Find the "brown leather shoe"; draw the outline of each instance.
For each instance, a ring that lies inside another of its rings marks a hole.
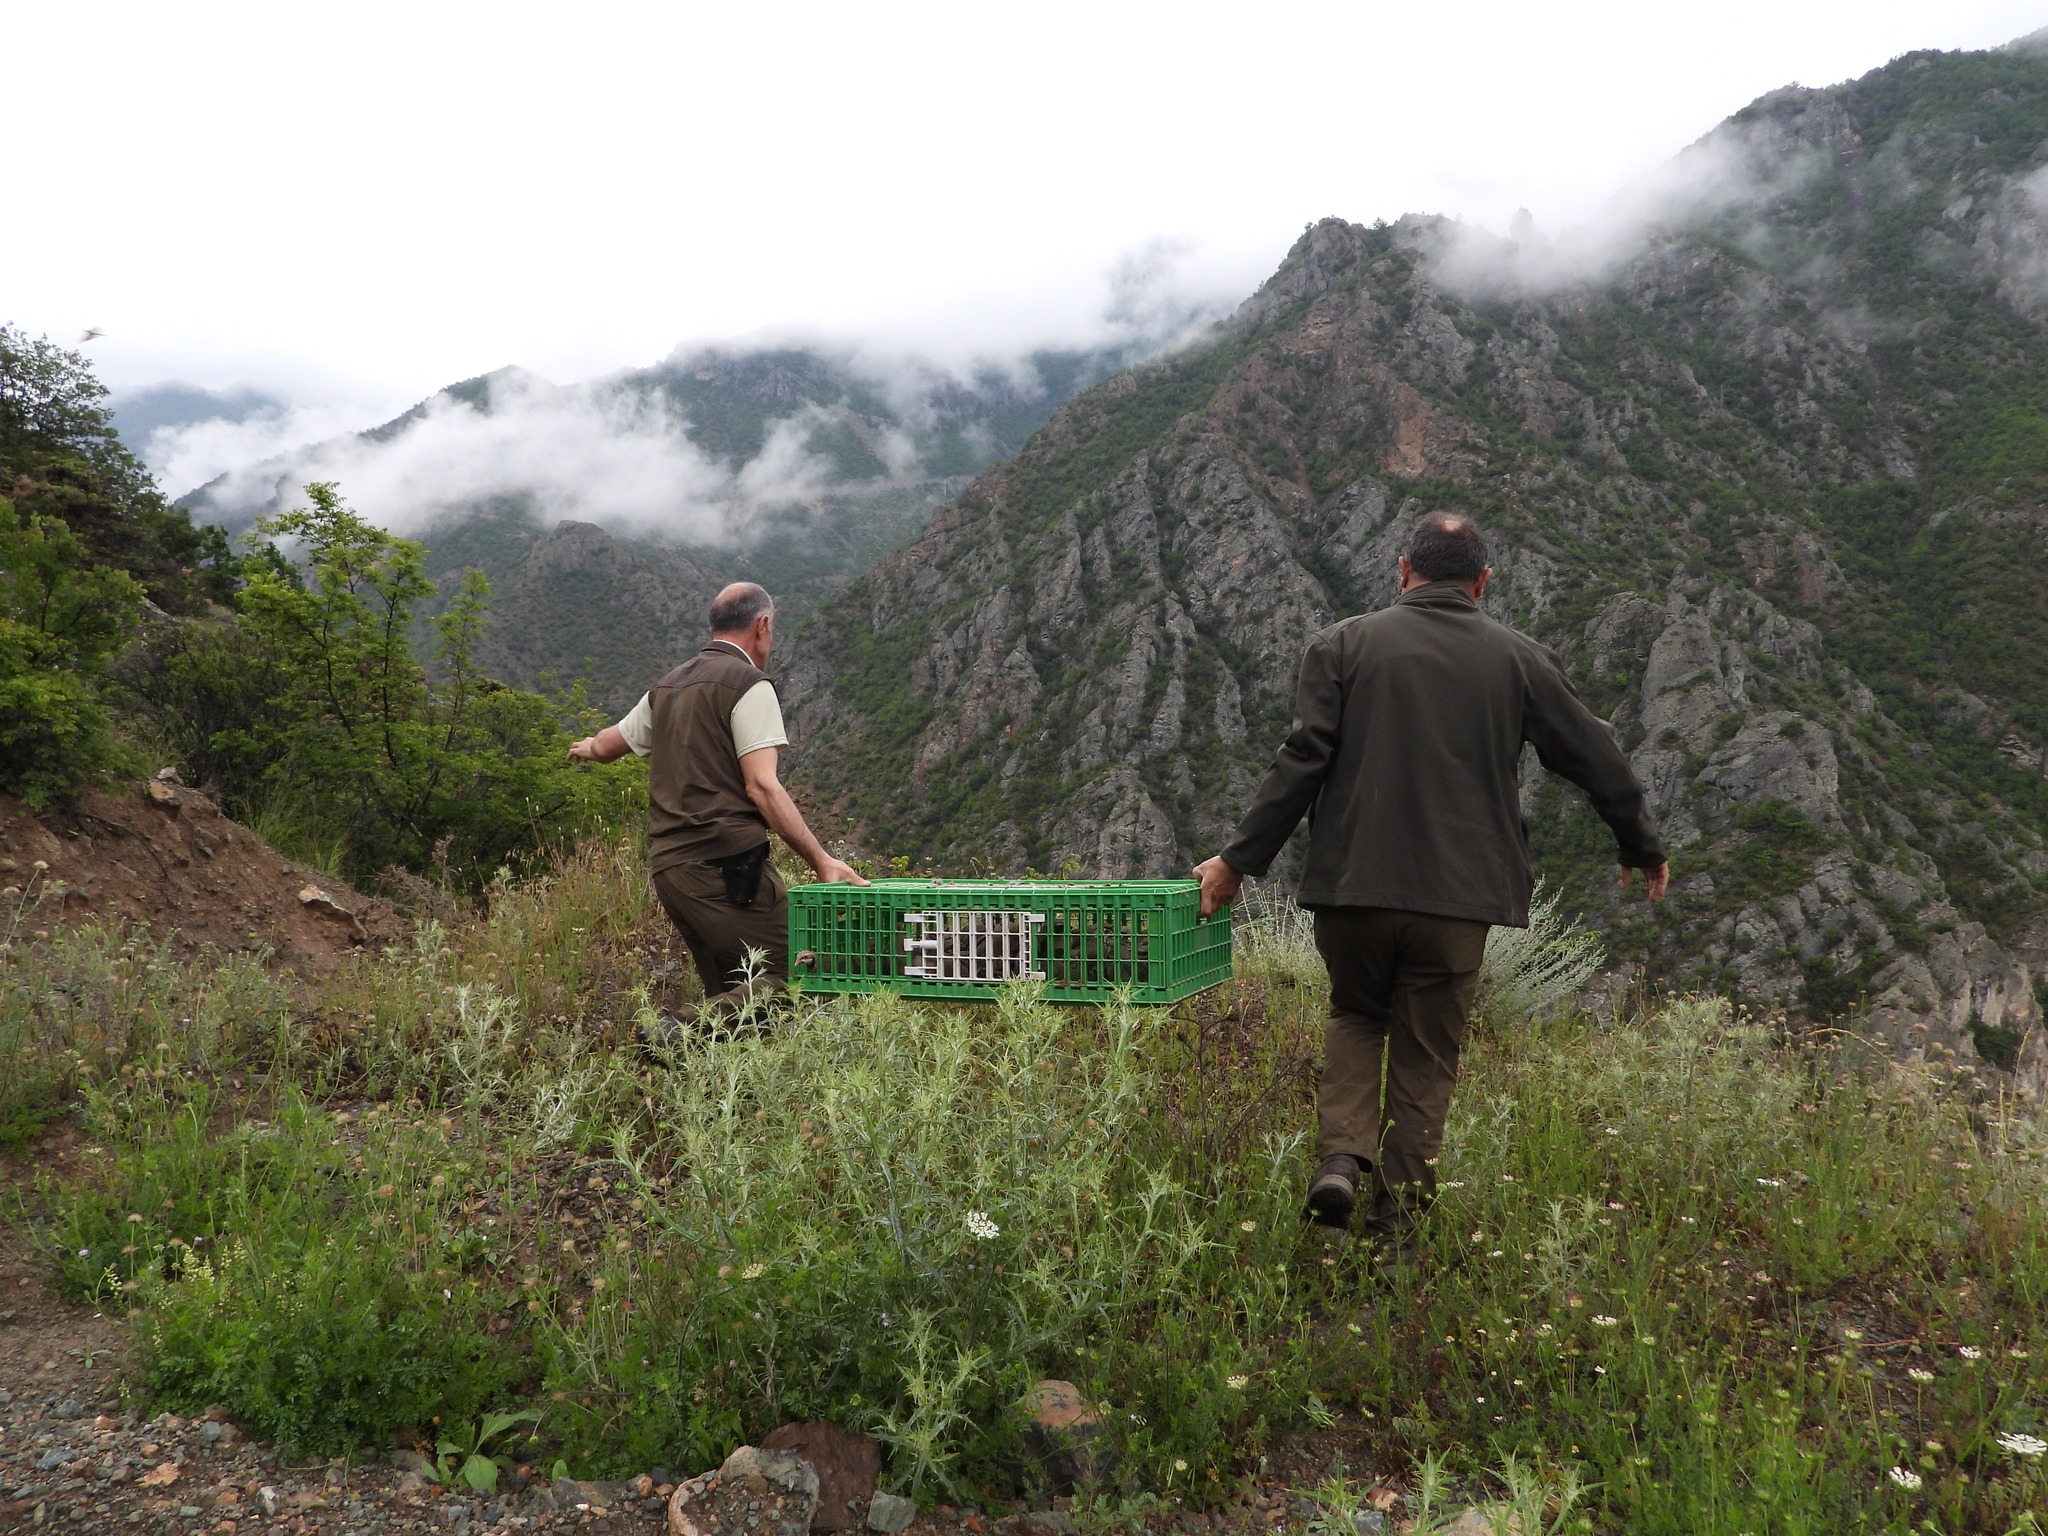
[[[1310,1182],[1304,1213],[1306,1219],[1327,1227],[1346,1228],[1356,1205],[1360,1181],[1360,1171],[1357,1159],[1347,1154],[1337,1154],[1322,1160]]]

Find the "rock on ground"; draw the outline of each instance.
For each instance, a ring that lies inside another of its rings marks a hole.
[[[816,1470],[796,1453],[743,1446],[734,1451],[717,1471],[692,1478],[676,1489],[668,1507],[669,1536],[806,1536],[819,1503],[819,1479]]]

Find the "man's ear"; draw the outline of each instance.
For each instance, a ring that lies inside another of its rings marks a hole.
[[[1474,583],[1471,589],[1472,596],[1475,601],[1479,600],[1494,573],[1493,568],[1488,567]]]
[[[1400,591],[1406,592],[1413,584],[1413,572],[1407,555],[1397,556],[1397,565]]]

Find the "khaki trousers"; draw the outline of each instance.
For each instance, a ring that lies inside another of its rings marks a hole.
[[[1348,1153],[1372,1171],[1374,1225],[1405,1228],[1435,1196],[1435,1167],[1490,925],[1485,923],[1382,908],[1320,907],[1315,910],[1315,940],[1332,979],[1331,1003],[1318,1099],[1318,1159]]]
[[[753,985],[756,992],[779,992],[786,982],[788,967],[786,887],[771,864],[764,869],[754,905],[742,908],[726,900],[723,874],[709,864],[691,863],[658,870],[652,877],[658,899],[689,950],[705,994],[703,1012],[732,1011],[742,1006],[749,998],[745,974],[748,949],[761,950],[760,969]]]

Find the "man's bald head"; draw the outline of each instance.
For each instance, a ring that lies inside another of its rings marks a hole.
[[[759,619],[774,614],[774,600],[762,586],[751,582],[735,582],[723,588],[714,600],[708,614],[708,627],[712,637],[732,637],[750,633]]]
[[[1483,534],[1473,519],[1460,513],[1433,512],[1420,519],[1412,533],[1406,559],[1412,571],[1426,582],[1453,581],[1468,584],[1478,581],[1488,570],[1488,548]]]

